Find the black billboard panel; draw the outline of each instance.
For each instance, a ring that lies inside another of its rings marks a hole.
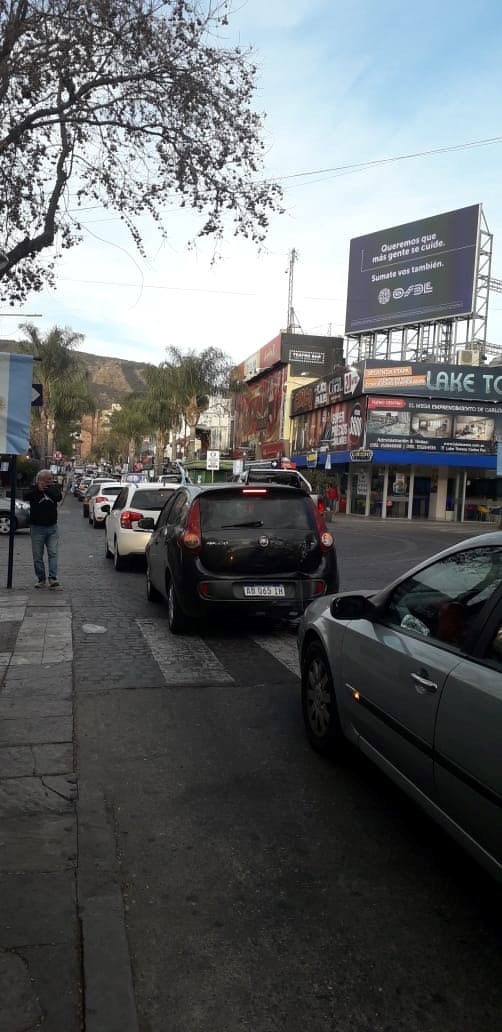
[[[345,333],[357,334],[434,320],[454,318],[472,314],[480,211],[480,204],[467,207],[352,239],[350,249]]]

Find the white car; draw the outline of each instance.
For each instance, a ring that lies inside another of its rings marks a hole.
[[[114,503],[123,488],[123,484],[116,481],[106,481],[100,482],[96,494],[89,494],[88,509],[88,514],[89,522],[96,528],[104,526],[107,515]],[[104,506],[109,507],[104,510]]]
[[[144,556],[146,547],[151,535],[151,531],[140,531],[136,529],[139,520],[146,516],[156,519],[168,498],[179,486],[179,484],[164,484],[156,482],[124,483],[105,521],[105,555],[109,558],[113,556],[115,570],[124,570],[128,559],[137,556]],[[106,513],[108,507],[104,504],[103,509]]]

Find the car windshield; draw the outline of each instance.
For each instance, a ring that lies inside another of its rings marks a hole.
[[[302,536],[315,530],[315,519],[309,503],[303,497],[252,496],[239,494],[235,496],[218,496],[212,495],[201,498],[202,529],[206,532],[231,527],[264,527],[275,531],[279,536],[282,530],[293,530]]]
[[[131,500],[131,505],[144,510],[161,510],[168,497],[172,496],[172,490],[167,489],[142,489],[135,492]]]

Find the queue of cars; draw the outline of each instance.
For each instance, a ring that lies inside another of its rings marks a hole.
[[[147,598],[153,602],[167,602],[167,621],[172,634],[185,633],[207,616],[260,613],[275,617],[299,616],[298,645],[302,713],[308,741],[317,752],[339,757],[348,743],[361,751],[414,800],[493,875],[502,881],[502,755],[500,744],[502,725],[502,530],[471,538],[428,559],[381,591],[340,593],[335,541],[308,489],[282,476],[251,476],[232,483],[201,485],[186,483],[122,484],[112,504],[105,504],[105,552],[120,571],[132,555],[145,555]]]

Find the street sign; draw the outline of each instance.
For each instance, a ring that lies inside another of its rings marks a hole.
[[[62,453],[59,451],[55,451],[54,454],[54,459],[57,460],[61,460],[62,458]]]
[[[43,402],[43,389],[42,384],[32,384],[31,401],[31,407],[37,407],[42,406]]]
[[[216,450],[208,450],[206,456],[206,470],[219,470],[220,466],[220,452]]]

